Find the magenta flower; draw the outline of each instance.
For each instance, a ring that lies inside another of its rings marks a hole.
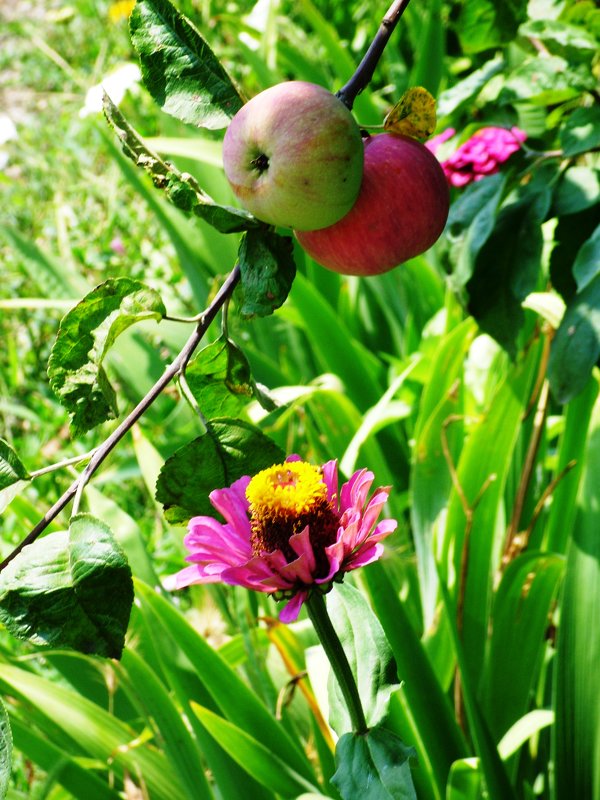
[[[478,131],[458,148],[449,158],[441,162],[442,167],[449,183],[454,186],[460,187],[472,182],[481,180],[485,176],[498,172],[500,164],[504,163],[514,152],[518,151],[527,137],[525,132],[515,127],[508,129],[496,127],[486,127]],[[456,132],[452,129],[447,129],[443,133],[429,141],[426,146],[434,153],[440,145]]]
[[[383,552],[381,540],[393,532],[397,525],[396,520],[384,519],[376,523],[389,494],[389,487],[379,488],[367,499],[375,475],[365,469],[358,471],[338,490],[337,461],[330,461],[318,468],[292,455],[285,462],[261,471],[253,477],[243,476],[229,487],[212,491],[209,500],[225,520],[225,524],[211,517],[203,516],[191,518],[184,542],[190,553],[185,559],[193,564],[166,579],[165,586],[169,590],[182,588],[192,584],[222,582],[272,594],[279,600],[288,600],[280,615],[282,622],[294,621],[312,589],[317,585],[324,591],[347,572],[377,560]]]

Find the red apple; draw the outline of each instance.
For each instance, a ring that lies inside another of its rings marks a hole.
[[[353,275],[373,275],[383,273],[428,249],[439,237],[445,225],[449,208],[449,191],[443,170],[434,155],[420,143],[409,137],[386,133],[364,138],[364,168],[363,179],[358,199],[348,214],[332,226],[314,231],[297,231],[296,236],[303,249],[321,265],[339,273]]]
[[[329,226],[341,219],[352,207],[358,195],[362,178],[363,148],[360,130],[348,108],[334,95],[321,86],[301,81],[290,81],[272,87],[260,93],[243,106],[233,118],[226,132],[223,145],[223,163],[226,176],[242,205],[259,219],[268,223],[304,230]]]

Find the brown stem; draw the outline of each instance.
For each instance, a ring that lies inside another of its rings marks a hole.
[[[368,84],[371,80],[377,65],[393,31],[409,3],[411,0],[394,0],[381,22],[379,29],[367,51],[350,80],[337,92],[337,97],[351,110],[356,97]]]
[[[236,265],[208,308],[204,313],[194,331],[181,350],[162,375],[144,397],[123,421],[94,453],[85,469],[22,541],[4,560],[0,565],[0,572],[18,555],[25,546],[34,542],[37,538],[87,483],[100,465],[123,437],[148,409],[174,377],[185,367],[219,310],[230,296],[238,282],[240,277],[239,265]]]

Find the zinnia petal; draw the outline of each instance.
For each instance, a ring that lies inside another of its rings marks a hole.
[[[192,584],[222,582],[285,597],[288,601],[280,615],[282,621],[289,622],[296,619],[313,586],[323,586],[325,591],[333,580],[340,580],[344,573],[377,559],[384,549],[379,542],[397,528],[396,520],[386,519],[377,522],[389,495],[389,487],[379,488],[368,498],[375,476],[367,469],[357,470],[338,492],[338,473],[336,461],[329,461],[319,468],[303,463],[285,468],[280,464],[262,471],[255,477],[244,476],[228,487],[211,491],[210,501],[225,522],[206,516],[192,518],[184,542],[190,553],[186,558],[190,565],[164,580],[167,589],[183,588]],[[290,464],[302,460],[293,454],[285,461]]]

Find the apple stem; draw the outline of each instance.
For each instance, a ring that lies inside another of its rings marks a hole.
[[[336,93],[337,97],[351,110],[356,97],[368,84],[371,80],[376,67],[394,29],[411,0],[394,0],[381,22],[379,29],[367,51],[350,80]]]

